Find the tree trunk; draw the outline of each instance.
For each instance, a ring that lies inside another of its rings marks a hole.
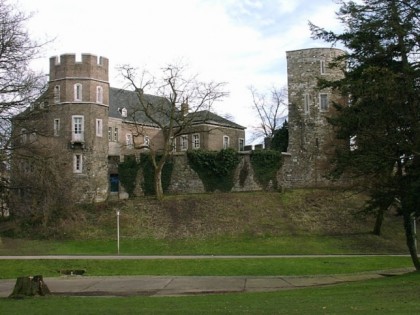
[[[13,291],[9,297],[14,298],[22,297],[27,296],[33,296],[37,295],[44,296],[51,293],[46,284],[44,283],[42,275],[37,275],[32,277],[18,277]]]
[[[163,199],[163,195],[162,176],[162,171],[163,167],[157,167],[155,170],[154,179],[154,183],[156,199],[158,200],[162,200]]]
[[[420,269],[420,262],[418,257],[416,245],[415,234],[413,227],[413,219],[410,213],[407,213],[407,211],[404,211],[403,218],[404,216],[404,226],[406,237],[406,243],[408,247],[411,258],[415,268],[418,272]]]
[[[375,226],[374,224],[373,234],[379,236],[381,235],[381,230],[384,218],[385,211],[388,209],[384,207],[380,207],[378,210],[376,217]]]

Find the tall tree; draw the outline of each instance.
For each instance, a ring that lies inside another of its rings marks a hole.
[[[9,155],[11,151],[11,121],[12,117],[21,111],[41,95],[46,84],[46,80],[45,75],[35,72],[30,69],[30,63],[40,55],[40,50],[46,43],[40,44],[32,40],[25,26],[30,16],[20,11],[14,6],[10,4],[5,0],[0,0],[0,166],[1,172],[0,189],[2,192],[7,191],[10,187],[7,179],[4,178],[6,166],[9,162]]]
[[[280,88],[272,87],[268,93],[261,92],[251,85],[249,88],[252,98],[252,108],[258,119],[258,125],[254,127],[254,139],[263,137],[266,143],[269,147],[277,130],[280,129],[282,123],[284,122],[287,115],[287,88]]]
[[[349,98],[349,107],[338,107],[339,115],[330,122],[337,127],[337,137],[350,141],[348,148],[337,150],[335,162],[336,170],[338,175],[345,171],[349,171],[361,177],[369,188],[371,204],[383,210],[392,203],[396,203],[403,217],[407,245],[415,268],[420,271],[420,264],[417,253],[413,220],[420,216],[419,194],[420,172],[420,69],[420,0],[365,0],[361,2],[342,1],[337,17],[345,26],[344,32],[338,34],[310,24],[313,37],[322,39],[333,44],[342,43],[348,50],[348,54],[342,57],[346,62],[345,77],[341,80],[333,82],[320,81],[321,86],[328,86],[339,90]]]
[[[222,82],[208,82],[200,81],[197,75],[188,75],[186,66],[181,64],[169,64],[163,68],[161,75],[154,75],[144,70],[139,77],[135,68],[127,65],[120,68],[122,76],[134,90],[138,98],[138,106],[135,110],[148,118],[147,119],[161,130],[163,135],[163,146],[159,145],[155,145],[151,142],[147,144],[154,169],[154,186],[157,199],[163,199],[162,175],[162,171],[165,164],[172,153],[174,145],[173,142],[177,137],[194,132],[193,125],[199,120],[204,123],[206,119],[203,114],[210,110],[213,104],[229,94],[224,90],[226,84]],[[154,102],[150,101],[151,94],[157,96]],[[140,124],[137,132],[142,133]]]

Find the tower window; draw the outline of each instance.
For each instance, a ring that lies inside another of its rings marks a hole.
[[[310,109],[310,96],[309,94],[305,94],[304,97],[304,113],[307,114],[309,113]]]
[[[73,161],[73,172],[76,173],[82,173],[83,167],[83,158],[82,154],[74,154]]]
[[[82,85],[79,83],[78,83],[74,85],[74,101],[82,101]]]
[[[328,94],[326,94],[322,93],[321,95],[320,93],[320,110],[323,111],[327,111],[328,109]]]
[[[320,60],[320,72],[321,74],[325,74],[326,72],[325,64],[325,60]]]
[[[56,85],[54,88],[54,103],[60,103],[60,85]]]
[[[53,125],[54,131],[54,136],[59,136],[60,126],[60,119],[54,119],[54,127]]]
[[[97,86],[96,91],[96,102],[100,104],[104,103],[103,102],[103,90],[102,86]]]
[[[133,147],[133,141],[132,134],[126,134],[126,144],[128,149],[132,149]]]
[[[75,142],[83,142],[84,140],[84,117],[82,116],[72,116],[72,141]]]
[[[96,119],[96,136],[98,137],[102,137],[103,133],[103,123],[102,119]]]

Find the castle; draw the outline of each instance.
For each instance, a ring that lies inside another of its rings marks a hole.
[[[30,200],[34,194],[45,194],[48,199],[48,186],[55,182],[55,189],[70,192],[81,202],[105,201],[111,193],[119,190],[118,179],[118,164],[128,155],[139,154],[138,143],[144,151],[151,142],[156,146],[163,145],[162,131],[144,116],[135,113],[139,100],[135,92],[110,87],[108,75],[109,62],[107,58],[84,54],[79,62],[73,53],[50,58],[50,73],[47,93],[13,120],[13,136],[14,148],[11,174],[15,186],[20,188],[17,196],[24,200]],[[317,90],[318,77],[339,78],[342,73],[327,67],[333,58],[345,52],[331,48],[313,48],[287,52],[289,107],[289,151],[284,153],[284,164],[278,175],[278,181],[281,186],[292,187],[330,185],[324,176],[329,157],[334,147],[333,131],[325,119],[334,112],[332,102],[341,100],[330,90]],[[194,132],[187,133],[174,140],[174,154],[191,149],[219,150],[230,147],[243,153],[245,146],[245,127],[207,111],[196,113]],[[151,95],[145,95],[151,105],[165,106],[165,99]],[[142,133],[136,132],[141,125]]]

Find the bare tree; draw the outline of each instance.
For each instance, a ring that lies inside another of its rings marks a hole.
[[[279,88],[273,87],[266,93],[259,92],[255,87],[251,86],[249,88],[253,101],[252,108],[257,115],[259,120],[258,125],[253,127],[253,136],[254,140],[262,137],[270,143],[275,133],[282,125],[287,115],[287,87]]]
[[[42,93],[46,84],[46,76],[30,70],[30,62],[39,56],[41,49],[46,43],[39,44],[31,39],[25,25],[31,16],[25,14],[4,0],[0,0],[0,143],[1,185],[1,191],[8,190],[8,181],[6,171],[8,167],[12,141],[11,136],[11,120],[13,116],[20,112],[31,103],[35,101]]]
[[[223,82],[208,82],[200,81],[197,75],[188,76],[185,65],[179,64],[169,64],[161,69],[161,73],[158,77],[144,70],[139,77],[135,68],[127,65],[120,67],[120,71],[123,77],[128,83],[130,87],[134,89],[138,98],[138,105],[136,110],[144,115],[153,125],[158,127],[162,133],[163,137],[163,143],[149,143],[135,147],[140,148],[145,146],[149,149],[154,169],[154,186],[157,199],[163,199],[162,175],[162,171],[166,162],[173,152],[174,140],[179,136],[193,132],[192,128],[198,119],[202,119],[201,112],[210,110],[214,102],[218,101],[227,96],[229,94],[224,89],[226,84]],[[141,124],[137,124],[137,130],[140,135],[143,132]],[[156,96],[151,102],[152,95]]]

